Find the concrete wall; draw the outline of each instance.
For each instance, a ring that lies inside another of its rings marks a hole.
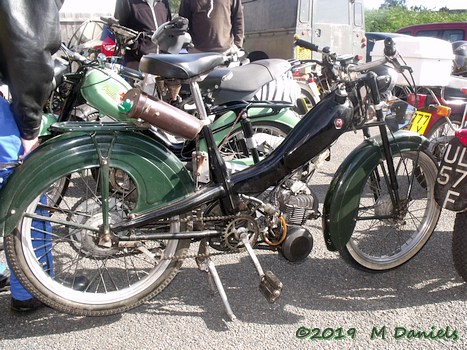
[[[88,13],[82,12],[60,12],[60,18],[62,42],[68,43],[68,42],[73,34],[80,25],[80,24],[89,19],[94,18],[98,19],[101,16],[108,16],[113,15],[113,12]]]

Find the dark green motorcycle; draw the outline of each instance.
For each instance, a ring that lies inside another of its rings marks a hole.
[[[53,126],[55,131],[63,133],[41,145],[14,173],[0,195],[0,213],[6,249],[12,268],[22,283],[40,300],[58,310],[69,313],[94,316],[123,312],[143,303],[161,292],[175,276],[184,258],[195,258],[200,268],[210,272],[230,317],[234,317],[210,254],[213,249],[220,253],[231,253],[246,249],[258,270],[261,291],[272,303],[281,295],[282,283],[271,271],[264,271],[252,247],[264,247],[278,252],[291,262],[305,260],[313,247],[312,235],[303,225],[307,219],[320,217],[317,201],[310,187],[302,179],[303,166],[326,149],[346,131],[377,126],[380,137],[366,139],[344,162],[335,174],[324,203],[323,224],[324,238],[328,249],[346,251],[353,261],[372,270],[386,270],[403,264],[415,255],[429,238],[436,224],[440,211],[432,196],[437,170],[436,164],[428,151],[428,140],[408,131],[388,134],[381,106],[380,93],[389,91],[391,74],[375,73],[369,70],[397,59],[389,40],[384,59],[362,65],[335,64],[343,78],[337,88],[307,113],[280,144],[259,162],[240,171],[230,172],[216,142],[210,126],[182,111],[169,108],[162,102],[133,90],[125,94],[120,110],[197,143],[190,169],[166,147],[146,135],[144,127],[133,123],[86,124],[80,123]],[[186,55],[183,62],[175,55],[154,55],[154,67],[168,67],[173,79],[187,79],[196,92],[197,76],[219,63],[220,55]],[[50,186],[63,178],[70,179],[68,189],[59,200],[46,200]],[[371,106],[376,106],[376,120],[369,122],[366,118]],[[50,230],[38,231],[36,221],[50,223]],[[188,250],[191,242],[199,242],[198,252]],[[199,135],[203,136],[206,152],[199,148]],[[44,256],[51,257],[48,264],[43,264]],[[202,110],[204,105],[197,102],[197,109]]]

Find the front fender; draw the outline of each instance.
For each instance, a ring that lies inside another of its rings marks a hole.
[[[323,211],[323,232],[326,245],[329,250],[334,251],[343,248],[348,242],[352,234],[355,227],[357,214],[362,190],[370,173],[383,158],[383,150],[380,138],[375,138],[370,140],[366,140],[362,143],[350,153],[339,167],[332,180],[324,202]],[[429,145],[429,141],[425,138],[415,133],[404,131],[394,133],[394,137],[390,137],[391,150],[394,152],[411,150],[416,151],[427,149]]]
[[[2,236],[11,232],[18,223],[27,206],[38,196],[46,190],[50,184],[72,172],[94,167],[99,164],[98,148],[103,156],[109,155],[109,166],[121,169],[129,173],[133,180],[140,190],[137,203],[133,212],[141,212],[184,197],[193,192],[193,182],[191,176],[179,159],[164,147],[138,132],[124,131],[97,131],[93,133],[69,133],[60,135],[44,143],[27,158],[21,166],[17,167],[0,193],[0,219]]]
[[[254,122],[261,121],[267,121],[273,123],[285,125],[292,128],[300,121],[300,117],[296,113],[289,109],[285,108],[276,113],[270,108],[250,108],[248,111],[249,118]],[[229,111],[217,119],[211,124],[211,128],[215,142],[219,145],[231,131],[231,127],[237,117],[233,111]],[[202,138],[200,141],[200,151],[207,151],[206,141]],[[240,122],[237,123],[240,127]]]

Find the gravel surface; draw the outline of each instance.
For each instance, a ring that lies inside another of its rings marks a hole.
[[[454,270],[451,252],[451,235],[454,217],[453,213],[444,211],[435,232],[425,247],[416,257],[400,268],[387,272],[374,274],[360,271],[346,264],[337,253],[327,251],[320,230],[320,220],[308,222],[315,241],[314,249],[306,261],[299,264],[289,263],[272,252],[260,251],[258,255],[264,269],[273,271],[284,284],[283,294],[276,304],[269,304],[258,290],[258,278],[251,261],[246,253],[213,258],[237,320],[233,322],[229,321],[218,295],[210,293],[207,276],[197,269],[193,260],[185,262],[181,271],[167,289],[151,302],[124,314],[99,318],[78,317],[59,313],[47,308],[28,315],[17,315],[9,311],[9,292],[0,293],[0,306],[3,316],[0,337],[0,349],[260,349],[467,349],[467,315],[466,298],[467,286]],[[345,134],[332,149],[332,160],[320,168],[313,181],[318,196],[323,200],[330,178],[344,157],[361,139],[360,135]],[[436,339],[421,339],[411,337],[417,331],[431,332]],[[319,330],[320,336],[344,339],[310,340],[311,335]]]

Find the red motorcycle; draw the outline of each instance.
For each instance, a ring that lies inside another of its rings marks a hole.
[[[406,90],[405,95],[408,103],[417,108],[416,116],[412,119],[409,129],[427,137],[431,143],[431,150],[434,156],[439,160],[443,155],[445,145],[454,134],[455,130],[459,129],[467,107],[467,78],[451,76],[449,84],[443,87],[418,87],[416,92]]]

